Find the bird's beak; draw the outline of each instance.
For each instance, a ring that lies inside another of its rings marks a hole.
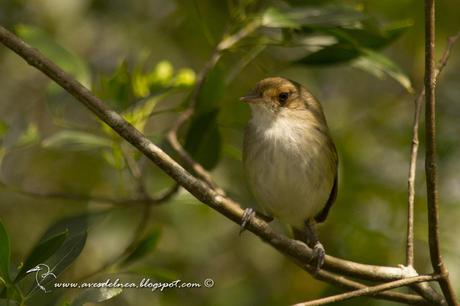
[[[263,101],[262,97],[258,94],[254,92],[249,92],[249,93],[242,97],[240,97],[240,101],[242,101],[248,103],[258,103]]]

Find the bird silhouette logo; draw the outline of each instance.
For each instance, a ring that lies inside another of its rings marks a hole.
[[[35,278],[38,288],[45,292],[46,293],[51,291],[52,290],[47,290],[42,284],[48,277],[52,277],[56,279],[56,275],[52,272],[49,266],[45,264],[39,264],[33,268],[29,269],[26,273],[27,274],[34,272],[35,272]]]

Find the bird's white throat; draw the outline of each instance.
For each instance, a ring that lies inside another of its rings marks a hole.
[[[304,120],[298,120],[293,116],[289,115],[292,110],[286,109],[281,109],[277,112],[274,111],[263,105],[258,104],[251,105],[252,111],[251,126],[257,130],[257,134],[268,141],[271,142],[283,145],[290,147],[294,147],[298,148],[298,142],[307,140],[312,133],[316,134],[315,128],[306,121]]]

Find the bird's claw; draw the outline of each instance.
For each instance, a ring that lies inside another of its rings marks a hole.
[[[241,235],[242,232],[244,232],[248,223],[256,214],[255,210],[251,208],[246,208],[244,211],[242,218],[241,227],[239,234]]]
[[[313,251],[312,258],[310,262],[311,267],[315,270],[312,272],[316,274],[320,270],[324,263],[325,259],[325,250],[323,246],[320,242],[317,242],[314,246],[312,250]]]

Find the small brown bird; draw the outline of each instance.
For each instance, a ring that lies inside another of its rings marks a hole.
[[[265,78],[256,84],[255,88],[240,100],[248,103],[251,108],[252,116],[245,130],[243,159],[250,187],[258,203],[272,216],[292,226],[294,237],[307,243],[314,251],[312,266],[318,271],[324,262],[325,251],[315,231],[315,223],[325,221],[329,211],[336,198],[338,181],[337,177],[338,159],[336,149],[331,137],[322,108],[309,91],[296,82],[280,77]],[[242,227],[256,213],[251,209],[246,209]]]

